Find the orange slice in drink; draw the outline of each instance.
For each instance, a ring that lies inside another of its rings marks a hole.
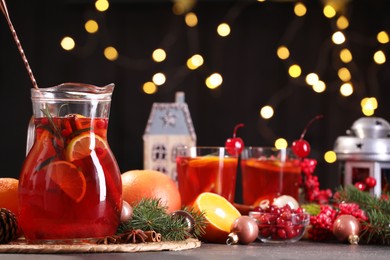
[[[240,212],[227,200],[223,197],[217,194],[208,192],[206,192],[199,194],[193,205],[194,210],[201,212],[204,212],[206,223],[205,234],[201,237],[209,242],[220,243],[226,243],[228,236],[231,231],[231,227],[235,219],[241,216]]]
[[[75,137],[71,140],[67,146],[66,151],[66,157],[68,161],[73,161],[82,159],[90,155],[94,149],[99,156],[107,152],[108,148],[107,142],[103,138],[98,135],[82,134]]]
[[[59,186],[64,193],[71,198],[76,202],[80,202],[84,196],[86,192],[86,181],[84,176],[82,172],[73,164],[69,162],[65,161],[57,161],[50,163],[47,167],[46,171],[50,173],[50,179]]]

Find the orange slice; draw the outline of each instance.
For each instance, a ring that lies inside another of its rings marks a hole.
[[[193,205],[194,210],[201,212],[204,212],[206,223],[205,234],[201,237],[209,242],[220,243],[225,243],[231,230],[232,225],[235,219],[241,216],[240,212],[227,200],[223,197],[217,194],[208,192],[206,192],[199,194]]]
[[[101,137],[97,135],[93,135],[86,133],[87,134],[82,134],[75,137],[71,140],[67,146],[66,151],[66,157],[68,161],[73,161],[82,159],[90,155],[94,149],[98,155],[102,155],[103,153],[107,152],[108,148],[107,142]]]
[[[75,201],[79,203],[84,196],[86,192],[86,181],[84,176],[82,172],[73,164],[69,162],[65,161],[57,161],[50,163],[47,167],[46,171],[50,174],[50,179],[59,186],[64,193]]]

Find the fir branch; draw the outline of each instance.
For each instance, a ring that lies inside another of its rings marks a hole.
[[[358,204],[360,208],[367,212],[375,209],[380,211],[384,214],[390,214],[390,201],[385,199],[381,199],[373,196],[370,193],[361,191],[352,185],[349,185],[344,188],[339,188],[339,196],[340,194],[339,201],[352,202]],[[389,194],[386,195],[389,196]]]
[[[186,223],[180,218],[172,218],[170,214],[167,213],[167,207],[162,206],[159,199],[151,199],[147,198],[141,200],[138,204],[133,207],[133,215],[131,219],[125,222],[121,223],[117,230],[117,234],[122,234],[131,230],[139,229],[145,231],[149,231],[153,230],[156,232],[161,234],[162,240],[171,241],[177,241],[185,239],[192,236],[196,237],[204,232],[204,224],[205,220],[203,214],[196,214],[193,212],[189,212],[194,217],[196,234],[192,235],[188,233]]]
[[[364,228],[363,229],[362,236],[369,244],[370,242],[390,245],[390,214],[384,214],[380,211],[375,209],[374,210],[367,212],[370,221],[366,223],[363,223]]]
[[[193,236],[196,238],[198,238],[203,237],[201,236],[205,234],[206,221],[204,212],[199,212],[194,210],[194,208],[186,207],[183,209],[185,210],[189,213],[190,213],[193,218],[195,223],[194,228]]]

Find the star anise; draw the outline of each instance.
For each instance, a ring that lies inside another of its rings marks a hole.
[[[107,236],[96,241],[98,242],[95,243],[99,244],[103,244],[105,245],[112,244],[117,244],[121,243],[121,237],[116,235],[112,235],[114,236]]]
[[[144,243],[148,237],[143,230],[139,229],[135,229],[137,230],[131,230],[120,235],[122,244],[123,243]]]

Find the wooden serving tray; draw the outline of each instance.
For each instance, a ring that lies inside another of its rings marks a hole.
[[[189,239],[181,241],[150,242],[133,244],[111,244],[107,245],[97,244],[91,244],[87,243],[83,244],[27,244],[22,239],[8,244],[0,245],[0,253],[8,253],[31,254],[54,254],[56,253],[60,254],[71,253],[109,253],[120,252],[125,253],[136,252],[159,251],[179,251],[201,247],[201,243],[198,239],[189,238]]]

